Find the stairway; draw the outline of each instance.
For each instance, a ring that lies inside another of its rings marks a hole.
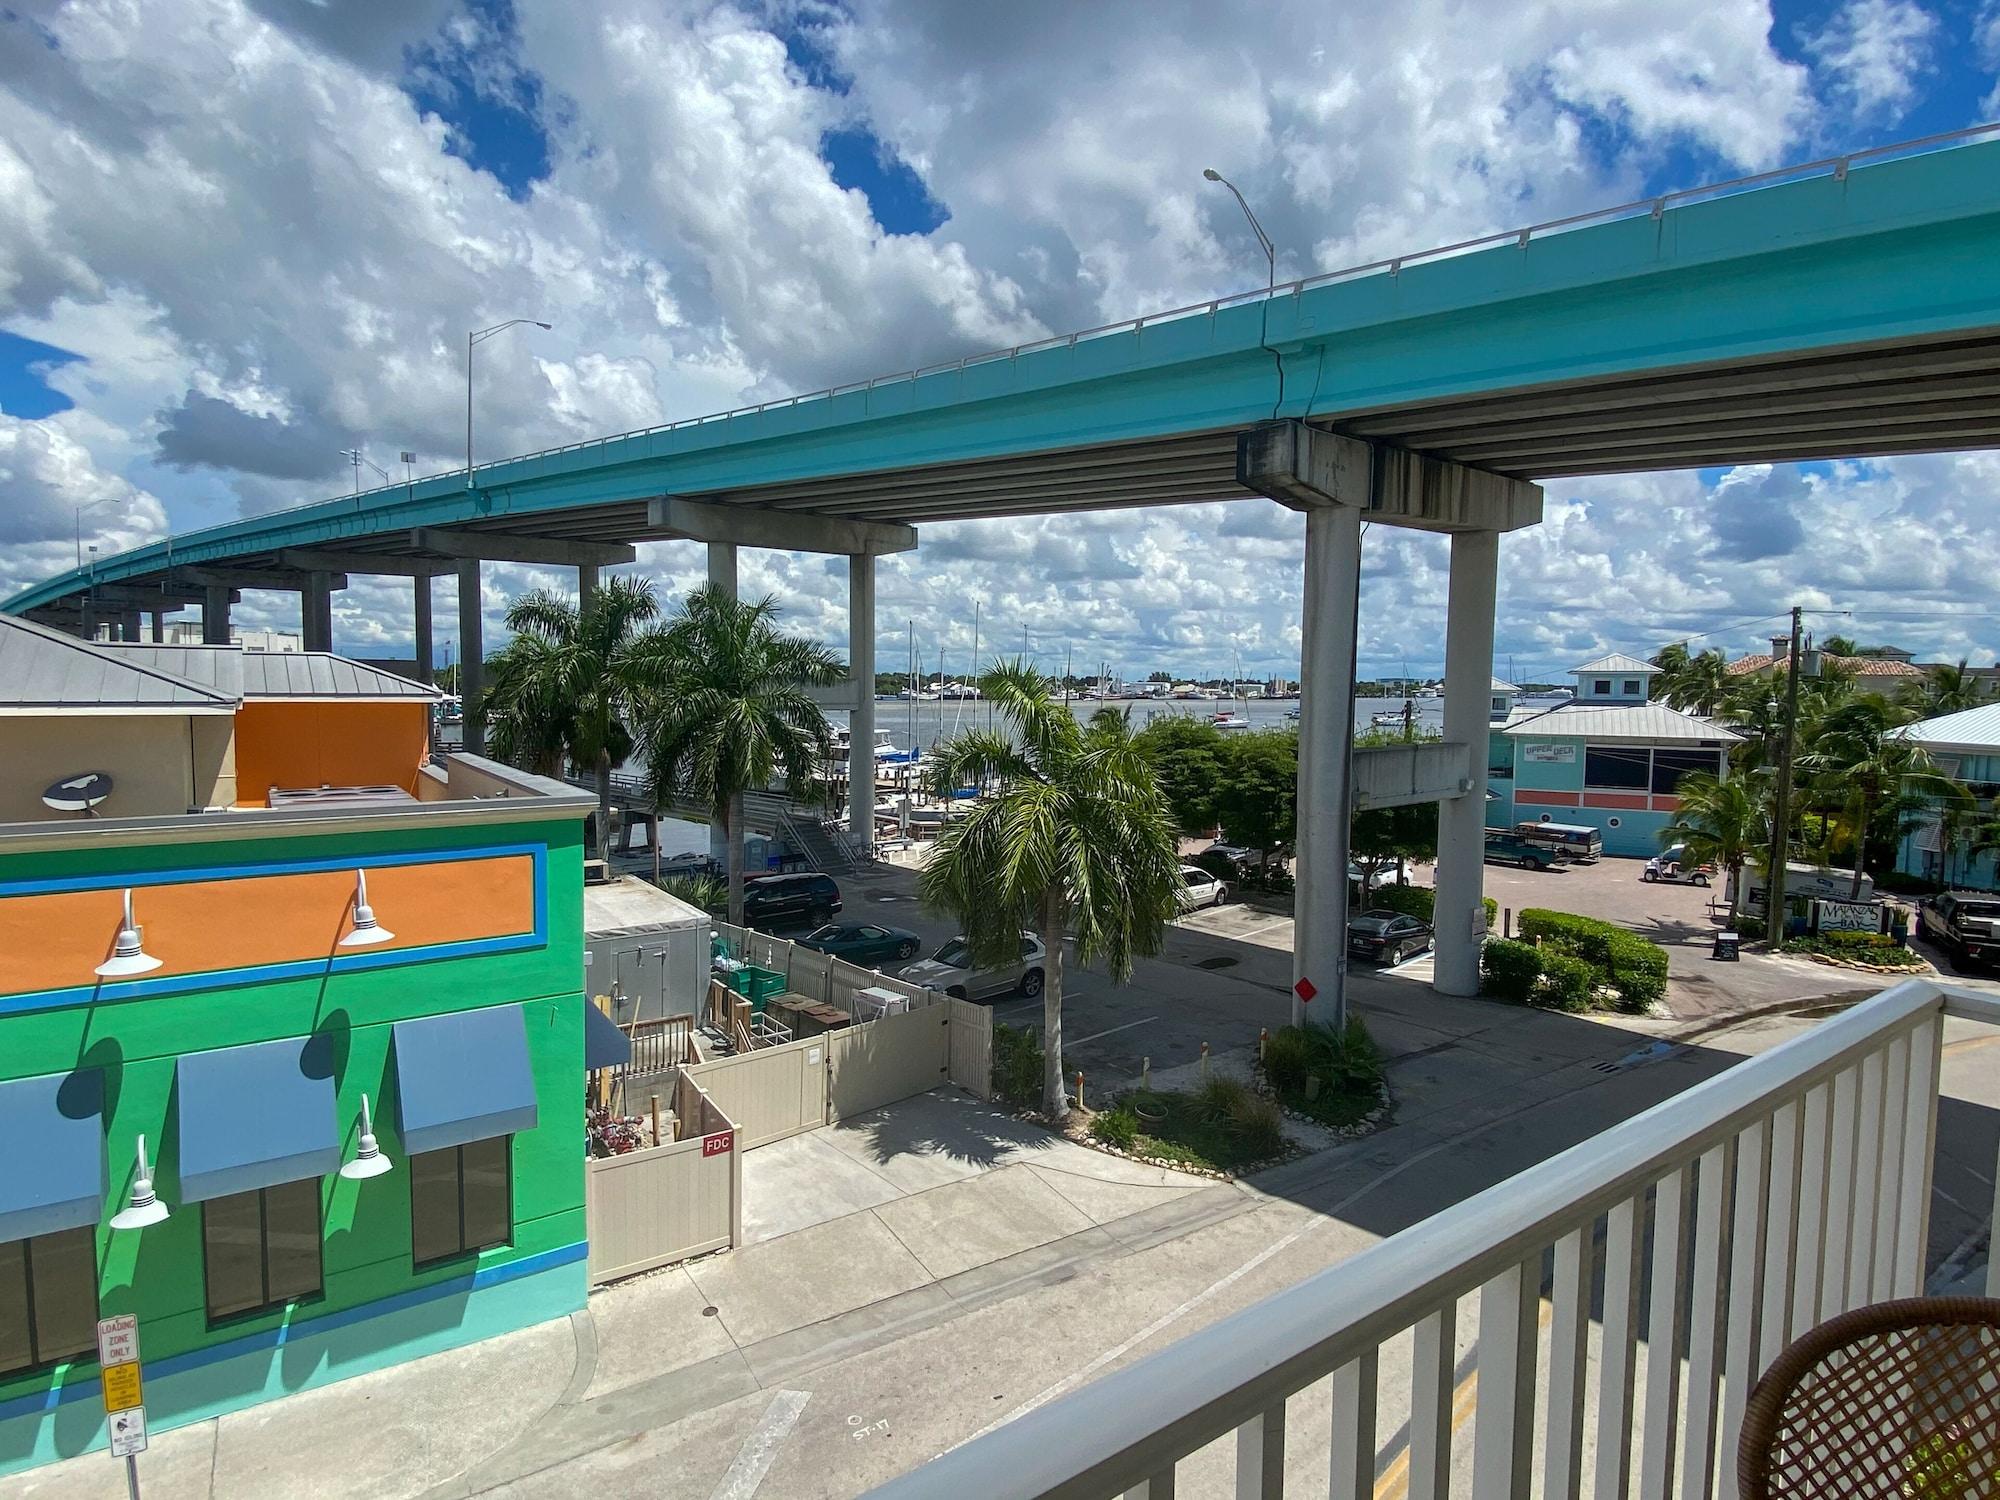
[[[857,862],[845,834],[812,815],[787,813],[780,818],[780,830],[785,839],[805,860],[810,869],[829,874],[852,872]]]

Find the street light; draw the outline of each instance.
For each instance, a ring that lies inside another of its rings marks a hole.
[[[76,533],[76,566],[80,569],[83,564],[83,547],[81,525],[82,514],[86,511],[111,502],[114,497],[101,497],[103,498],[74,505]]]
[[[479,344],[515,326],[532,324],[548,332],[552,327],[551,323],[525,318],[515,318],[497,325],[468,333],[467,384],[467,472],[466,487],[470,489],[474,487],[473,466],[473,350]]]
[[[1224,185],[1236,199],[1267,258],[1268,273],[1267,295],[1275,291],[1275,251],[1274,244],[1265,232],[1242,194],[1235,185],[1212,168],[1204,168],[1203,175],[1206,180]]]

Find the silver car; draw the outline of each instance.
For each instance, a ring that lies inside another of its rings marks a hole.
[[[1044,982],[1045,947],[1036,935],[1024,931],[1020,936],[1018,959],[995,967],[976,967],[968,942],[961,936],[946,941],[933,956],[900,969],[897,977],[968,1000],[987,1000],[1013,993],[1032,999],[1041,993]]]

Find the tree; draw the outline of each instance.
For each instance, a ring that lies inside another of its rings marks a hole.
[[[599,803],[596,828],[600,856],[608,841],[611,773],[633,751],[632,718],[651,678],[650,660],[658,645],[658,631],[649,628],[658,611],[649,581],[613,576],[582,604],[545,589],[515,599],[505,618],[514,638],[486,661],[491,683],[485,698],[488,742],[497,757],[549,776],[561,777],[565,760],[594,772]]]
[[[1021,931],[1036,931],[1046,950],[1044,977],[1044,1111],[1054,1120],[1067,1114],[1062,1065],[1062,942],[1071,929],[1079,963],[1103,963],[1115,984],[1129,978],[1134,957],[1157,953],[1167,924],[1178,911],[1178,843],[1171,814],[1151,761],[1136,743],[1127,714],[1102,709],[1081,725],[1061,702],[1049,680],[1018,660],[989,669],[979,685],[1012,732],[970,730],[935,747],[934,785],[940,789],[992,781],[999,787],[960,820],[947,823],[918,882],[921,897],[958,918],[978,962],[1018,961]]]
[[[1730,699],[1733,681],[1728,671],[1727,659],[1720,650],[1710,649],[1689,657],[1669,676],[1664,670],[1657,684],[1657,694],[1662,701],[1681,711],[1706,717],[1720,713]]]
[[[1891,819],[1890,837],[1900,837],[1931,799],[1950,799],[1957,784],[1932,770],[1928,755],[1917,745],[1889,736],[1889,731],[1911,721],[1912,711],[1877,693],[1853,695],[1825,714],[1798,765],[1817,787],[1825,806],[1835,814],[1838,837],[1852,846],[1855,870],[1850,896],[1858,900],[1870,841],[1884,832],[1877,825],[1885,815]]]
[[[1853,657],[1859,653],[1860,648],[1854,640],[1840,635],[1835,635],[1828,638],[1818,646],[1822,654],[1843,657]]]
[[[740,601],[711,583],[688,596],[658,642],[638,735],[657,803],[682,794],[710,808],[727,842],[728,920],[740,927],[744,917],[742,799],[746,792],[766,787],[779,777],[793,798],[808,794],[816,767],[832,756],[832,730],[808,690],[845,680],[846,665],[819,643],[780,633],[773,623],[779,611],[774,600]]]
[[[1921,718],[1934,718],[1979,706],[1986,698],[1982,681],[1970,671],[1966,660],[1962,659],[1955,665],[1939,664],[1929,667],[1921,680],[1910,683],[1899,696],[1901,702]]]
[[[1223,739],[1222,781],[1214,800],[1216,816],[1232,841],[1257,850],[1268,859],[1272,852],[1291,845],[1296,838],[1297,734],[1289,730],[1238,731]]]
[[[1194,837],[1217,826],[1216,800],[1224,784],[1225,735],[1210,722],[1178,715],[1166,715],[1151,720],[1133,738],[1149,759],[1181,833]]]
[[[1438,810],[1434,804],[1422,803],[1356,812],[1350,825],[1350,853],[1363,870],[1361,902],[1365,907],[1378,874],[1392,863],[1400,866],[1404,860],[1431,861],[1437,857]]]
[[[1728,923],[1733,927],[1740,905],[1743,868],[1769,848],[1769,807],[1763,778],[1747,773],[1723,779],[1703,772],[1683,776],[1677,786],[1678,809],[1659,835],[1663,848],[1677,842],[1686,845],[1686,863],[1717,865],[1729,881]]]

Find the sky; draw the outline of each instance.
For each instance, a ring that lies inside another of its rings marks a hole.
[[[1262,284],[1262,255],[1211,165],[1238,183],[1276,242],[1283,279],[1824,155],[2000,119],[2000,0],[1586,0],[1511,6],[1419,0],[1389,9],[1297,0],[1022,0],[1002,7],[917,0],[781,0],[723,5],[632,0],[0,0],[0,537],[0,597],[75,562],[199,526],[349,491],[349,448],[399,476],[406,449],[422,474],[463,464],[466,329],[534,317],[479,348],[476,442],[485,460],[708,412],[1198,301]],[[1542,678],[1610,648],[1648,654],[1674,638],[1745,652],[1802,603],[1817,630],[1987,664],[2000,647],[1992,526],[2000,453],[1633,475],[1551,483],[1543,523],[1503,541],[1496,646],[1501,675]],[[1303,532],[1299,516],[1257,501],[924,527],[919,549],[881,565],[878,664],[900,667],[913,635],[927,670],[969,671],[976,601],[981,652],[1198,676],[1297,672]],[[1447,570],[1442,539],[1373,527],[1365,545],[1361,653],[1364,673],[1439,668]],[[743,588],[776,596],[791,627],[846,645],[844,560],[745,553]],[[412,610],[406,581],[357,577],[335,602],[335,646],[354,656],[408,653]],[[700,548],[659,542],[635,564],[669,600],[701,581]],[[489,644],[512,595],[574,578],[497,564],[484,577]],[[295,629],[296,596],[249,592],[241,623]]]

